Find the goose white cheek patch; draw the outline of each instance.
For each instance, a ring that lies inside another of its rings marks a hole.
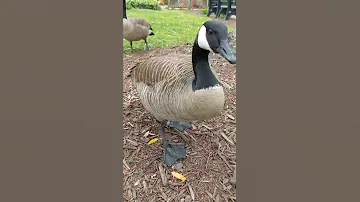
[[[198,44],[200,48],[213,52],[208,43],[206,35],[206,27],[204,26],[202,26],[199,31],[198,36]]]

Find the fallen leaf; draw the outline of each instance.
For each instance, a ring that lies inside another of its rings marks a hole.
[[[174,171],[172,171],[171,174],[176,178],[182,181],[185,181],[186,179],[186,177],[181,174]]]
[[[149,145],[154,143],[158,141],[158,138],[154,138],[150,140],[147,144]]]

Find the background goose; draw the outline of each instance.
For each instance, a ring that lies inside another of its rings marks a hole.
[[[146,45],[146,50],[150,50],[149,49],[147,41],[147,37],[150,35],[154,35],[153,30],[150,24],[143,19],[137,18],[127,18],[126,11],[126,4],[125,0],[123,0],[123,37],[130,42],[131,50],[132,52],[133,50],[132,43],[133,41],[137,41],[144,40]]]
[[[141,102],[146,110],[150,112],[157,120],[161,122],[160,130],[163,136],[164,156],[164,161],[169,167],[181,158],[185,158],[185,146],[182,144],[169,144],[165,139],[165,126],[173,127],[181,131],[192,126],[188,121],[197,120],[204,120],[212,118],[219,115],[224,106],[225,98],[223,89],[209,64],[208,57],[209,53],[212,52],[219,54],[232,64],[236,64],[236,59],[229,48],[228,39],[228,34],[226,25],[216,20],[211,20],[204,23],[199,30],[193,45],[192,56],[182,55],[170,55],[162,57],[153,57],[144,62],[138,64],[132,68],[130,75],[133,84],[138,92]]]

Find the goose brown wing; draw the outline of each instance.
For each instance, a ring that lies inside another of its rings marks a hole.
[[[139,18],[128,18],[129,21],[135,24],[136,24],[146,27],[147,29],[151,29],[149,28],[151,27],[149,23],[143,19]]]
[[[131,77],[134,84],[141,83],[145,84],[150,87],[152,87],[159,83],[165,84],[168,82],[172,82],[174,81],[187,79],[193,75],[193,69],[191,60],[191,56],[185,55],[170,55],[168,56],[151,58],[143,62],[138,64],[132,68],[131,73]]]

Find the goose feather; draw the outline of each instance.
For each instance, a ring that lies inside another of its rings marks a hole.
[[[157,120],[162,121],[166,120],[179,121],[206,120],[214,117],[220,113],[223,108],[225,100],[224,92],[222,86],[216,85],[205,89],[193,90],[192,83],[195,77],[193,69],[192,60],[191,56],[185,55],[177,55],[176,57],[168,56],[153,58],[137,65],[132,68],[130,75],[133,83],[139,95],[141,101],[145,109],[151,113]],[[215,71],[211,68],[212,73],[216,76]]]

